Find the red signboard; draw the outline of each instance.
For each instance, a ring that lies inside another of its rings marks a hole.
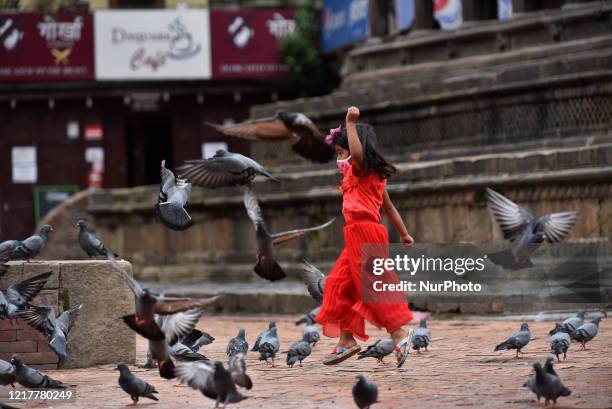
[[[210,23],[211,27],[213,78],[264,78],[284,76],[288,73],[287,68],[282,62],[278,46],[280,40],[285,36],[295,31],[294,11],[283,9],[266,9],[264,10],[211,11]]]
[[[33,13],[12,13],[10,14],[0,14],[0,81],[30,81],[75,80],[94,79],[94,72],[93,19],[91,14],[81,14],[63,13],[55,14]]]

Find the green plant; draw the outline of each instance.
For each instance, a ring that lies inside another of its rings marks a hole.
[[[304,7],[296,12],[295,18],[296,22],[296,31],[282,39],[279,46],[284,62],[288,67],[292,77],[305,95],[318,95],[329,92],[333,89],[335,76],[329,69],[320,49],[320,14],[316,1],[311,1]]]

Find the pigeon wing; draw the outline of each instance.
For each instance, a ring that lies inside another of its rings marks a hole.
[[[175,186],[176,182],[173,172],[165,167],[165,160],[162,160],[160,171],[161,180],[159,202],[163,202],[167,201],[168,197],[171,193]]]
[[[285,126],[282,121],[272,118],[250,122],[245,122],[238,124],[228,126],[224,126],[208,123],[205,124],[218,132],[226,136],[229,136],[252,140],[283,140],[292,138],[292,133]]]
[[[243,200],[246,211],[248,216],[253,223],[256,229],[258,225],[265,225],[261,210],[259,206],[258,202],[250,186],[247,186],[244,193]]]
[[[212,363],[205,361],[195,361],[191,362],[186,362],[178,363],[175,369],[175,375],[181,383],[189,385],[192,388],[201,391],[206,396],[213,399],[217,398],[217,393],[213,378],[214,372],[214,366]]]
[[[317,301],[322,303],[323,297],[323,286],[325,279],[325,275],[316,267],[305,259],[302,266],[302,278],[305,284],[310,295]]]
[[[55,326],[55,317],[53,308],[49,307],[30,306],[26,309],[18,312],[20,318],[33,328],[39,331],[47,337],[49,338],[53,337]]]
[[[142,294],[143,290],[139,283],[130,276],[127,272],[113,257],[109,257],[111,264],[121,275],[127,283],[130,288],[136,297],[140,296]]]
[[[556,243],[565,239],[576,223],[578,218],[578,212],[561,212],[557,213],[548,214],[540,218],[537,223],[538,227],[544,234],[547,241],[551,243]]]
[[[67,310],[62,313],[56,320],[57,324],[64,334],[68,334],[77,318],[84,304],[80,304],[80,305],[72,309]]]
[[[522,228],[534,220],[533,215],[502,195],[496,192],[491,189],[487,188],[486,193],[488,205],[501,229],[504,234],[504,238],[511,241],[515,238]]]
[[[192,309],[174,314],[159,316],[161,329],[165,335],[167,343],[171,346],[175,344],[178,340],[191,333],[203,313],[203,310],[199,308]]]
[[[241,162],[231,157],[213,157],[208,159],[194,160],[187,161],[177,169],[181,177],[195,185],[202,187],[210,188],[229,187],[244,184],[246,180],[254,178],[254,171],[244,167]]]
[[[293,239],[298,238],[309,232],[320,230],[332,224],[336,220],[333,218],[325,223],[318,226],[308,228],[298,229],[277,233],[271,235],[273,244],[276,245]]]
[[[16,293],[27,301],[30,301],[39,293],[46,283],[52,272],[46,272],[32,277],[21,282],[10,286],[7,291],[7,296],[9,297],[9,301],[11,301],[11,293],[15,292]]]
[[[173,298],[171,297],[159,297],[155,307],[155,313],[162,315],[167,315],[207,306],[216,302],[222,296],[215,296],[204,299]]]

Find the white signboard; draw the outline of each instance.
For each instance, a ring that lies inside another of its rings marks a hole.
[[[96,80],[118,80],[127,79],[136,80],[191,79],[206,79],[211,77],[209,11],[205,9],[169,10],[106,10],[96,11],[94,18]]]
[[[215,153],[219,150],[225,150],[229,149],[227,143],[223,142],[208,142],[202,144],[202,158],[207,159],[215,155]]]
[[[37,169],[36,146],[17,146],[12,148],[11,156],[12,164],[12,177],[13,183],[37,183]]]

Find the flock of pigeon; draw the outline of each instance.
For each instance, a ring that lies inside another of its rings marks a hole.
[[[89,231],[84,221],[78,220],[79,245],[88,256],[107,258],[133,292],[135,299],[135,313],[121,317],[127,326],[148,341],[147,368],[157,367],[161,378],[176,379],[218,403],[225,405],[247,399],[237,388],[249,390],[254,386],[246,371],[246,356],[249,347],[244,328],[227,345],[227,365],[220,361],[212,362],[199,352],[200,348],[214,341],[214,337],[195,328],[206,307],[216,302],[220,296],[203,299],[168,297],[152,293],[129,275],[117,261],[118,255],[107,249],[102,242]],[[268,232],[258,201],[249,183],[258,175],[279,182],[261,164],[243,155],[220,150],[211,158],[188,161],[178,169],[178,177],[161,162],[161,183],[156,213],[161,223],[172,230],[185,230],[194,224],[186,210],[193,185],[206,188],[244,186],[244,207],[255,228],[256,262],[253,270],[259,276],[271,281],[282,280],[286,275],[274,256],[274,246],[329,226],[335,219],[318,226],[275,233]],[[500,263],[516,269],[531,265],[530,257],[536,247],[545,241],[553,243],[563,240],[577,222],[577,213],[569,212],[548,214],[537,220],[529,212],[493,190],[487,189],[488,204],[504,235],[512,244]],[[38,294],[52,273],[40,274],[10,286],[4,294],[0,291],[0,319],[21,319],[48,337],[50,346],[63,362],[67,358],[67,336],[83,306],[79,305],[56,317],[53,308],[31,305],[30,301]],[[226,127],[210,125],[223,134],[242,138],[270,140],[295,139],[294,151],[316,162],[326,162],[333,158],[333,149],[324,142],[322,135],[305,115],[279,112],[274,117]],[[597,335],[599,319],[583,324],[584,312],[559,324],[551,332],[551,350],[558,358],[562,353],[565,357],[572,340],[580,342],[583,346]],[[65,388],[63,384],[28,366],[15,353],[10,362],[0,361],[0,384],[12,385],[16,382],[28,388]],[[47,225],[36,234],[22,241],[11,240],[0,243],[0,275],[6,274],[8,260],[24,259],[29,261],[37,256],[47,243],[49,234],[53,229]],[[571,394],[553,368],[552,356],[543,367],[538,363],[534,364],[535,374],[524,384],[538,396],[556,402],[557,397]],[[317,307],[295,324],[305,324],[301,339],[291,344],[285,353],[287,366],[301,365],[321,338],[315,322]],[[156,388],[132,374],[127,365],[120,363],[116,368],[119,372],[119,384],[135,404],[142,397],[158,401]],[[250,351],[259,353],[259,360],[276,367],[275,359],[281,348],[276,323],[271,321],[268,328],[259,334]],[[326,276],[312,264],[304,261],[302,277],[308,291],[316,301],[322,302]],[[355,402],[359,408],[366,408],[378,401],[378,386],[359,375],[352,391]],[[358,354],[358,359],[375,358],[380,365],[395,350],[391,337],[377,341]],[[532,338],[526,322],[518,332],[497,346],[494,350],[516,349],[517,355]],[[423,319],[412,338],[412,348],[418,352],[428,349],[432,333]]]

